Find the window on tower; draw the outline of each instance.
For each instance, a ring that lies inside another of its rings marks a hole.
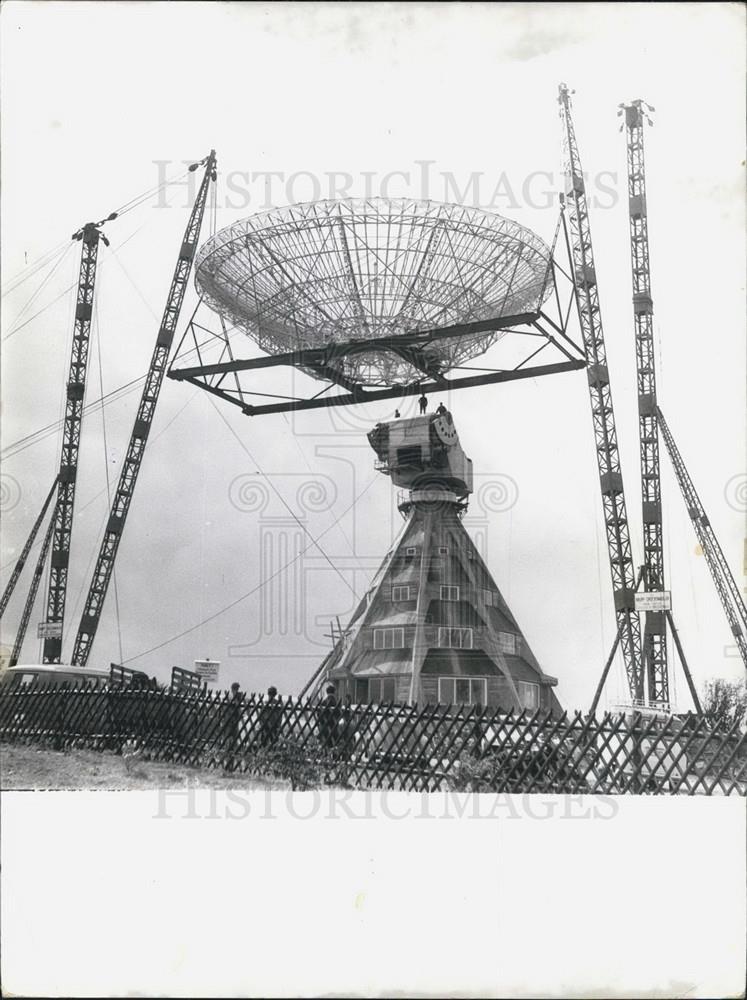
[[[379,650],[405,648],[404,628],[374,628],[374,649]]]
[[[438,677],[438,702],[449,704],[460,704],[485,705],[487,700],[487,678],[481,677]]]
[[[497,643],[499,648],[502,652],[514,655],[517,653],[517,636],[511,633],[500,631],[497,634]]]
[[[438,644],[440,648],[473,649],[473,632],[472,628],[455,627],[448,627],[440,626],[439,631]]]
[[[522,708],[534,711],[540,707],[540,688],[539,684],[531,682],[519,681],[517,687],[519,698]]]
[[[440,599],[446,601],[459,601],[460,597],[460,588],[456,585],[440,585]]]
[[[370,703],[390,703],[395,701],[395,678],[391,677],[385,677],[383,678],[369,678],[368,685],[367,701]]]

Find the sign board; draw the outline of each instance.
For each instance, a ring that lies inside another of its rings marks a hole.
[[[635,593],[635,611],[646,611],[659,612],[671,610],[671,592],[667,591],[657,592],[651,592]]]
[[[218,680],[220,661],[207,660],[194,660],[195,673],[204,681],[210,683],[216,683]]]
[[[37,624],[37,639],[58,638],[62,638],[62,622],[42,622]]]

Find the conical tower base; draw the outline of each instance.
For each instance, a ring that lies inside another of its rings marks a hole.
[[[553,691],[557,679],[544,673],[460,518],[465,506],[464,495],[433,487],[412,490],[404,507],[408,517],[401,536],[380,567],[373,582],[318,676],[316,692],[332,684],[338,697],[358,703],[378,702],[463,704],[559,712],[561,708]]]

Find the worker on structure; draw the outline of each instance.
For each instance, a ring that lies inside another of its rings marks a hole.
[[[447,414],[447,410],[445,406],[444,405],[442,401],[437,408],[436,413],[437,411],[437,414],[442,416]]]
[[[401,417],[400,411],[397,409],[395,409],[394,418],[397,419]]]
[[[418,402],[421,415],[426,413],[427,408],[427,398],[424,393],[420,395]]]

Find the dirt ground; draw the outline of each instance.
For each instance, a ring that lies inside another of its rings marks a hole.
[[[27,745],[0,744],[0,790],[74,790],[78,789],[125,790],[186,787],[226,789],[279,789],[287,787],[282,781],[266,780],[255,776],[227,774],[219,769],[204,769],[169,763],[135,760],[128,763],[119,755],[80,749],[61,751],[40,749]]]

